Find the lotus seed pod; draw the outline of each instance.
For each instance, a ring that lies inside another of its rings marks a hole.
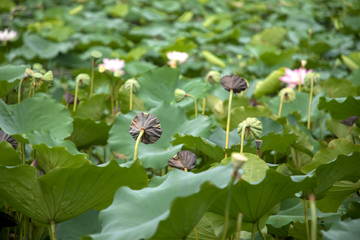
[[[53,74],[51,70],[47,72],[43,75],[43,80],[49,83],[52,83],[53,81]]]
[[[39,71],[43,70],[43,68],[42,64],[38,63],[34,63],[33,65],[33,69],[37,71]]]
[[[101,58],[102,57],[102,53],[98,51],[94,50],[95,51],[91,51],[90,55],[92,55],[90,56],[96,59]]]
[[[340,120],[339,122],[349,127],[353,126],[354,124],[359,118],[358,116],[352,116],[347,118],[344,120]]]
[[[307,63],[307,61],[305,60],[301,60],[301,67],[304,68],[305,68],[305,67]]]
[[[18,145],[17,140],[10,135],[6,134],[3,130],[0,130],[0,142],[4,141],[8,142],[16,151],[16,149]]]
[[[320,81],[320,74],[316,72],[312,72],[308,74],[305,77],[305,85],[310,88],[311,86],[311,77],[313,80],[313,85],[315,85],[319,83]]]
[[[206,78],[206,82],[210,82],[212,83],[216,82],[216,83],[220,82],[220,77],[221,79],[220,73],[217,71],[211,71],[207,74]]]
[[[186,95],[186,92],[180,89],[176,89],[174,93],[175,93],[175,98],[176,102],[178,102],[184,99]]]
[[[30,68],[26,68],[25,73],[25,77],[29,77],[29,76],[33,77],[34,75],[33,69],[32,71]]]
[[[77,75],[76,80],[79,84],[78,86],[81,88],[83,88],[89,86],[90,84],[91,79],[89,75],[84,73],[80,73],[82,74]]]
[[[145,144],[151,144],[156,142],[161,136],[163,130],[161,127],[159,119],[154,115],[150,113],[148,113],[138,112],[132,121],[130,127],[129,132],[135,141],[136,140],[137,140],[141,130],[144,130],[143,137],[139,140]]]
[[[240,153],[233,152],[231,155],[233,167],[234,169],[234,171],[238,171],[246,162],[248,160],[246,156],[244,154]]]
[[[262,129],[263,129],[261,121],[256,118],[254,118],[248,117],[248,118],[239,124],[237,128],[237,131],[240,137],[242,134],[242,132],[245,125],[244,141],[252,141],[259,138],[262,133]]]
[[[295,91],[291,88],[284,88],[279,92],[278,96],[281,98],[283,95],[283,101],[286,103],[290,103],[295,100],[296,96],[296,95]]]
[[[44,75],[38,72],[36,72],[35,74],[34,72],[34,76],[33,74],[34,78],[41,79],[43,76]]]
[[[262,140],[255,140],[255,142],[257,150],[259,150],[263,142]]]
[[[136,94],[138,91],[139,93],[139,91],[141,87],[138,81],[134,79],[130,79],[126,81],[125,84],[125,90],[126,88],[129,92],[130,91],[131,85],[132,83],[132,92]]]
[[[197,157],[196,156],[193,152],[187,150],[184,150],[180,151],[173,157],[169,159],[168,165],[171,167],[176,168],[181,170],[185,170],[185,169],[189,171],[194,168],[195,168],[196,164]]]
[[[233,90],[234,93],[239,93],[247,89],[248,88],[248,84],[246,80],[241,77],[236,75],[226,75],[220,79],[222,87],[226,90],[228,91]]]

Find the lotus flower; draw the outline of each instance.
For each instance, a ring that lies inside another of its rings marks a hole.
[[[122,75],[126,73],[122,70],[121,70],[124,66],[125,65],[124,60],[114,59],[110,59],[104,58],[103,60],[103,64],[98,64],[99,68],[103,68],[112,72],[116,72],[117,71],[121,73]]]
[[[3,30],[5,31],[0,31],[0,41],[2,41],[6,42],[11,40],[16,37],[17,33],[16,31],[12,30],[9,32],[8,29]]]
[[[283,82],[288,84],[287,87],[290,88],[294,88],[299,82],[299,78],[301,74],[301,84],[304,84],[305,76],[313,71],[311,70],[313,69],[307,70],[304,68],[294,69],[292,72],[292,70],[288,68],[284,69],[286,70],[285,76],[280,77],[279,79]]]
[[[183,63],[188,59],[189,55],[187,53],[183,52],[178,52],[175,51],[167,53],[167,57],[170,61],[167,63],[171,66],[175,66],[179,63]]]

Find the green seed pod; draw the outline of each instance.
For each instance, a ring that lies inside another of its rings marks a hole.
[[[320,82],[320,74],[316,72],[312,72],[308,74],[305,77],[305,85],[310,88],[311,86],[311,77],[313,80],[313,84],[314,86]]]
[[[93,50],[95,51],[91,51],[90,55],[92,55],[90,56],[96,59],[97,59],[102,57],[102,53],[98,51],[97,51]]]
[[[211,71],[207,74],[206,78],[206,82],[210,82],[212,83],[216,82],[216,83],[220,82],[220,77],[221,79],[220,73],[217,71]]]
[[[243,127],[245,126],[244,140],[248,141],[252,141],[259,138],[262,132],[262,128],[263,129],[261,121],[256,118],[254,118],[248,117],[248,118],[239,124],[237,128],[237,131],[240,137],[242,135]]]
[[[34,78],[41,79],[43,76],[44,75],[38,72],[37,72],[35,73],[34,74]]]
[[[37,71],[39,71],[43,70],[43,68],[42,64],[38,63],[34,63],[33,65],[33,69]]]
[[[238,171],[246,162],[248,160],[246,156],[244,154],[240,153],[233,152],[231,155],[233,167],[234,169],[234,171]]]
[[[132,92],[136,94],[138,91],[139,93],[139,91],[141,87],[138,81],[134,79],[130,79],[126,81],[125,84],[125,90],[126,88],[129,92],[130,91],[131,85],[132,83]]]
[[[89,75],[84,73],[80,73],[82,74],[77,75],[76,80],[76,82],[79,82],[79,85],[77,85],[81,88],[82,88],[86,87],[90,85],[90,81],[91,79]]]
[[[184,99],[186,95],[186,92],[180,89],[176,89],[174,93],[175,93],[175,98],[176,102],[178,102]]]
[[[53,74],[51,70],[47,72],[43,75],[43,79],[45,82],[52,83],[53,81]]]
[[[279,92],[278,96],[281,98],[283,95],[283,101],[286,103],[290,103],[294,101],[296,97],[296,95],[295,91],[291,88],[284,88]]]

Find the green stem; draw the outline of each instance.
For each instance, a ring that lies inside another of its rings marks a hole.
[[[263,240],[267,240],[266,239],[260,228],[260,224],[258,219],[257,223],[257,227],[258,231],[260,234]]]
[[[281,96],[279,111],[278,116],[280,119],[281,115],[281,114],[283,102],[284,95]]]
[[[44,232],[45,228],[40,228],[42,229],[38,231],[36,240],[41,240],[42,236]]]
[[[310,240],[310,233],[308,219],[308,212],[307,201],[308,200],[304,199],[304,208],[305,220],[305,224],[306,232],[307,240]]]
[[[308,118],[307,127],[310,131],[310,125],[311,109],[312,100],[313,90],[313,79],[311,76],[311,80],[310,95],[309,103],[308,114]]]
[[[196,226],[194,228],[196,240],[200,240],[199,239]]]
[[[231,197],[233,184],[235,180],[235,176],[232,176],[230,181],[229,183],[228,190],[228,194],[226,202],[225,211],[224,227],[222,236],[222,240],[226,240],[226,236],[228,225],[229,214],[230,206]]]
[[[143,135],[145,130],[143,129],[141,129],[141,130],[138,137],[136,141],[134,153],[134,160],[135,160],[137,159],[138,147],[140,141]]]
[[[204,116],[205,114],[205,110],[206,102],[206,98],[203,99],[202,113]]]
[[[227,156],[227,151],[229,143],[229,133],[230,129],[231,113],[232,101],[233,93],[233,89],[231,89],[230,92],[228,107],[228,114],[227,121],[226,136],[225,151],[226,149],[225,155],[225,159]]]
[[[255,240],[256,226],[256,225],[254,222],[252,225],[252,231],[251,240]]]
[[[322,140],[322,124],[323,126],[322,122],[324,114],[324,110],[320,118],[319,123],[319,140]]]
[[[241,140],[241,144],[240,153],[243,153],[243,149],[244,141],[245,131],[246,125],[244,125],[242,129]]]
[[[79,86],[77,85],[79,85],[79,81],[76,81],[76,87],[75,94],[74,103],[73,110],[75,113],[76,109],[77,102],[78,90]]]
[[[317,221],[316,206],[315,197],[314,195],[310,195],[309,198],[311,210],[311,218],[312,216],[311,223],[311,240],[317,240]]]
[[[111,109],[112,117],[111,115],[112,119],[112,123],[114,123],[115,116],[114,111],[114,98],[113,94],[114,96],[113,91],[113,87],[111,87],[111,94],[110,92],[111,100]]]
[[[299,76],[298,87],[298,92],[301,92],[301,73],[302,67],[301,67],[299,72]]]
[[[104,162],[102,163],[106,163],[106,146],[103,146]]]
[[[187,94],[187,96],[192,97],[194,99],[195,113],[195,118],[197,118],[197,103],[196,99],[193,95],[189,94]]]
[[[132,105],[133,99],[132,101],[133,97],[133,83],[130,83],[130,106],[129,110],[131,111],[132,109]]]
[[[52,220],[51,223],[51,238],[52,240],[56,240],[55,224],[55,223],[56,222]]]
[[[25,143],[21,143],[22,153],[22,157],[23,165],[27,164],[26,163],[26,152]]]
[[[95,61],[96,60],[92,59],[92,70],[91,83],[90,92],[90,96],[93,92],[93,88],[94,76],[94,71]]]
[[[239,240],[240,240],[241,230],[241,229],[243,214],[241,213],[238,214],[237,225],[237,232],[236,239]]]
[[[18,104],[20,104],[21,100],[21,85],[24,79],[24,78],[20,81],[18,91]]]

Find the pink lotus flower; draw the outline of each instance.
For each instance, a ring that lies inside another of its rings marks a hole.
[[[9,41],[16,37],[17,33],[16,31],[12,30],[9,32],[8,33],[8,29],[3,30],[5,31],[0,31],[0,41],[5,41],[3,42]]]
[[[117,71],[121,73],[122,75],[126,73],[122,70],[120,70],[124,67],[125,63],[124,60],[114,59],[110,59],[104,58],[103,60],[103,64],[99,64],[98,66],[100,67],[104,67],[106,71],[107,70],[108,70],[112,72],[116,72]]]
[[[301,82],[302,86],[304,84],[305,76],[313,71],[311,69],[307,71],[305,68],[301,68],[292,70],[288,68],[286,68],[285,76],[280,77],[279,79],[283,82],[288,84],[287,87],[289,88],[293,88],[297,85],[299,84],[299,79],[301,75]]]
[[[167,53],[167,57],[170,61],[167,63],[172,66],[177,64],[179,63],[183,63],[188,59],[189,55],[187,53],[183,52],[177,52],[175,51]]]

